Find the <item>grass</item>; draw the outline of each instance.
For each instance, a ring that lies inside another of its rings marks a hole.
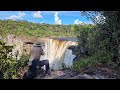
[[[81,59],[73,62],[73,69],[77,71],[80,71],[85,68],[90,66],[91,67],[97,65],[103,65],[103,64],[112,68],[116,68],[117,66],[118,65],[114,62],[112,62],[111,57],[112,57],[112,53],[108,52],[103,52],[102,54],[102,51],[97,50],[99,51],[95,52],[92,56],[87,56],[83,58],[82,56]]]

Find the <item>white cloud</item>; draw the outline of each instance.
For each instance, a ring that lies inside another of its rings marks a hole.
[[[74,21],[74,24],[82,24],[80,25],[89,24],[94,24],[90,21],[91,22],[83,22],[77,19]]]
[[[22,19],[22,16],[23,18],[26,14],[23,12],[18,12],[18,15],[13,15],[9,17],[5,18],[7,19],[10,19],[15,20]]]
[[[59,13],[57,12],[55,12],[54,16],[55,24],[61,24],[61,21],[58,16]]]
[[[41,22],[39,23],[43,23],[45,22]]]
[[[77,19],[74,21],[74,24],[82,24],[83,22]]]
[[[105,17],[101,15],[97,15],[99,16],[96,16],[95,21],[95,23],[100,23],[98,24],[102,23],[105,23]]]
[[[33,13],[33,17],[36,18],[43,18],[40,11],[37,11]]]

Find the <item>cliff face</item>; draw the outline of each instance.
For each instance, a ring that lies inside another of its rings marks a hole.
[[[14,46],[12,54],[14,55],[15,58],[15,55],[18,51],[19,56],[21,56],[23,51],[23,41],[19,38],[13,35],[9,35],[11,34],[7,35],[4,39],[4,41],[8,44],[6,45]],[[18,58],[19,58],[19,57],[18,56]]]
[[[37,39],[32,39],[34,38],[30,39],[21,37],[10,34],[8,34],[5,38],[4,36],[4,41],[8,44],[6,45],[14,46],[12,54],[13,54],[13,57],[15,57],[15,55],[18,51],[18,60],[23,53],[29,54],[30,53],[30,49],[32,45],[36,40]]]
[[[18,36],[16,36],[12,34],[8,34],[4,39],[5,42],[7,42],[7,45],[15,45],[15,47],[19,50],[21,50],[17,48],[20,47],[23,51],[22,47],[19,46],[26,46],[27,47],[32,46],[33,43],[37,41],[40,41],[43,45],[44,39],[44,38],[39,39],[33,38],[25,38]]]

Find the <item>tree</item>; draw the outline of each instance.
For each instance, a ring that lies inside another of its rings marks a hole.
[[[119,63],[120,63],[120,52],[119,54],[120,50],[120,11],[93,11],[95,12],[90,11],[88,12],[82,12],[82,15],[86,15],[88,19],[90,19],[95,23],[96,27],[96,30],[99,31],[95,33],[97,33],[95,39],[96,37],[96,41],[94,41],[98,43],[97,50],[97,51],[100,50],[102,54],[103,51],[105,53],[110,52],[111,54],[111,58],[114,62]]]

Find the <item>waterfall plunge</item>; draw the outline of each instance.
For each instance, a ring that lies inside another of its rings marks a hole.
[[[44,48],[43,46],[43,49],[45,53],[45,55],[43,56],[41,56],[40,60],[48,59],[50,64],[50,68],[55,70],[56,69],[62,69],[62,64],[63,64],[67,67],[72,67],[72,64],[74,63],[72,63],[75,56],[75,55],[72,54],[72,50],[69,50],[68,47],[72,45],[72,46],[77,45],[77,42],[67,41],[63,40],[51,39],[46,39],[44,40],[45,46]],[[3,40],[6,41],[8,45],[12,45],[16,44],[15,48],[14,48],[12,53],[13,53],[14,56],[17,50],[18,52],[19,50],[19,55],[21,55],[17,58],[19,59],[23,52],[23,42],[24,44],[23,40],[17,37],[14,37],[14,35],[7,35],[7,37]]]
[[[46,39],[45,42],[45,47],[43,48],[45,53],[45,55],[41,57],[40,61],[41,60],[48,59],[50,64],[50,68],[55,70],[62,69],[62,67],[63,63],[66,67],[72,67],[72,63],[75,56],[75,55],[72,54],[72,50],[69,50],[68,47],[72,45],[73,45],[73,46],[77,44],[76,42],[66,41],[60,40],[50,39]]]

